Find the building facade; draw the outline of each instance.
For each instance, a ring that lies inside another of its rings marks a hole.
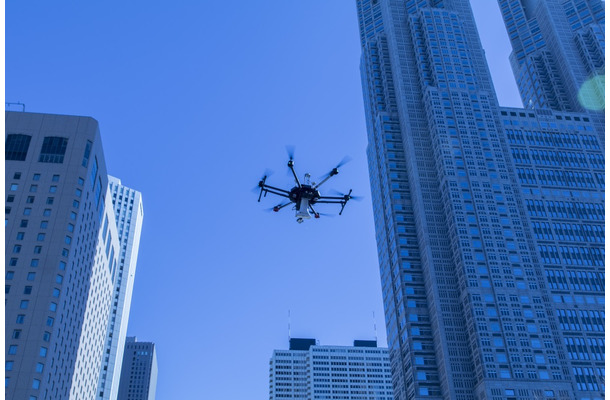
[[[120,382],[118,394],[118,400],[154,400],[156,395],[156,387],[158,372],[155,344],[150,342],[138,342],[136,337],[127,337],[125,343],[125,348],[123,354]]]
[[[560,111],[585,112],[592,108],[595,112],[604,108],[604,81],[600,78],[604,76],[605,60],[605,10],[601,0],[565,0],[559,1],[523,0],[519,1],[499,0],[500,6],[513,51],[510,57],[511,64],[523,101],[527,108],[547,108]]]
[[[391,400],[393,397],[389,358],[387,349],[377,347],[376,341],[354,341],[354,346],[325,346],[317,345],[315,339],[291,339],[289,350],[274,350],[270,363],[270,400],[283,399],[298,399],[307,400],[312,399],[369,400]]]
[[[104,358],[100,375],[98,393],[100,399],[117,399],[126,336],[135,276],[137,259],[143,219],[143,210],[141,193],[121,184],[120,179],[109,176],[109,194],[112,200],[120,249],[118,271],[114,284],[112,308],[106,335]]]
[[[367,149],[387,332],[395,399],[590,399],[603,399],[604,368],[603,364],[604,274],[603,216],[604,162],[597,115],[567,108],[553,109],[541,100],[533,109],[502,108],[498,103],[468,0],[356,0],[362,48],[361,71],[369,143]],[[532,5],[544,3],[556,13],[558,4],[596,2],[538,1],[525,2]],[[569,30],[557,21],[555,28]]]
[[[6,111],[5,156],[5,311],[5,388],[7,398],[36,400],[49,399],[95,399],[102,360],[104,337],[109,319],[114,277],[117,269],[119,246],[116,226],[107,222],[115,219],[110,197],[107,193],[108,180],[98,124],[93,118]]]

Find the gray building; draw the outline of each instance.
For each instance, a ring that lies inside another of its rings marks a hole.
[[[126,337],[125,345],[118,396],[118,400],[154,400],[156,393],[156,387],[158,372],[155,343],[149,342],[138,342],[136,337]]]
[[[560,111],[585,112],[592,108],[598,111],[604,108],[605,87],[603,78],[605,65],[605,14],[604,5],[601,0],[556,0],[552,1],[528,0],[515,1],[499,0],[502,13],[513,50],[510,57],[511,64],[523,101],[527,108],[547,108]]]
[[[5,267],[5,359],[6,397],[14,399],[95,399],[101,364],[106,329],[109,319],[114,277],[117,271],[119,247],[116,225],[107,222],[115,219],[110,196],[106,195],[108,183],[98,123],[93,118],[6,111],[5,156]]]
[[[354,346],[335,346],[317,345],[315,339],[307,339],[291,338],[289,350],[274,350],[269,366],[269,399],[273,400],[290,398],[303,400],[326,399],[355,400],[391,400],[393,396],[388,349],[377,347],[376,341],[364,340],[354,340]]]
[[[369,145],[367,149],[384,305],[395,399],[562,399],[603,399],[604,300],[603,215],[604,161],[598,121],[603,117],[591,110],[579,115],[577,106],[556,108],[540,100],[533,110],[499,107],[468,0],[356,0],[362,49],[361,70]],[[536,13],[552,10],[555,25],[549,29],[559,31],[555,45],[567,44],[565,33],[571,30],[556,13],[561,9],[597,10],[596,1],[514,1],[508,6],[538,7]],[[520,32],[532,28],[534,23],[516,17],[515,22]],[[581,76],[582,64],[573,67],[572,77]],[[573,53],[561,67],[572,69]]]
[[[98,393],[100,399],[117,399],[122,362],[130,310],[143,217],[143,210],[141,193],[122,184],[120,179],[109,176],[109,196],[111,196],[114,212],[120,250],[118,270],[114,283],[113,300],[106,338],[103,365],[100,373]]]

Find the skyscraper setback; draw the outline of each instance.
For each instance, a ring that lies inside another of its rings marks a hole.
[[[514,48],[511,59],[527,109],[499,107],[468,0],[357,0],[362,53],[361,69],[368,138],[368,156],[388,340],[396,399],[599,399],[603,398],[604,308],[604,205],[603,200],[604,172],[602,116],[575,97],[599,69],[594,55],[605,48],[594,33],[604,28],[598,1],[545,0],[500,2]],[[567,42],[569,33],[584,40],[589,51]],[[573,9],[578,10],[581,26],[573,25]],[[538,52],[531,49],[528,34],[536,44]]]

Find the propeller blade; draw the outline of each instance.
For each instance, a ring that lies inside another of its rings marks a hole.
[[[260,191],[261,187],[261,182],[265,180],[272,175],[273,175],[274,171],[269,169],[265,169],[265,170],[257,185],[251,189],[251,191],[257,193]]]
[[[320,177],[319,176],[319,181],[323,181],[328,178],[337,174],[338,173],[338,169],[352,160],[352,158],[348,156],[345,156],[330,172]]]
[[[344,165],[351,161],[353,159],[349,156],[345,156],[339,163],[335,168],[339,168]]]
[[[360,201],[364,199],[364,197],[362,196],[356,196],[349,194],[349,195],[346,193],[342,193],[336,190],[332,189],[331,189],[328,191],[334,194],[334,195],[344,197],[348,196],[350,200]]]
[[[263,210],[266,212],[270,212],[272,211],[276,212],[280,211],[280,209],[286,206],[291,203],[286,203],[282,204],[279,204],[273,207],[271,207]]]
[[[287,145],[286,148],[286,150],[290,160],[292,160],[294,159],[295,147],[294,145]]]

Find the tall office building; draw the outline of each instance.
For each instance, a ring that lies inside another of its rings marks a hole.
[[[110,197],[107,193],[107,174],[98,125],[93,118],[6,111],[5,158],[5,244],[6,248],[5,325],[5,388],[7,398],[36,400],[49,399],[95,399],[112,296],[113,284],[120,249],[116,225],[107,222],[115,219]]]
[[[143,210],[141,193],[123,185],[119,179],[109,176],[109,192],[112,197],[114,211],[120,249],[118,271],[114,284],[112,308],[107,330],[103,365],[100,375],[98,393],[100,399],[117,399],[119,383],[131,303],[143,217]]]
[[[269,366],[270,381],[269,400],[286,399],[312,400],[318,399],[363,400],[392,400],[393,396],[389,358],[387,348],[377,348],[377,341],[361,340],[354,341],[354,346],[333,346],[317,345],[315,339],[303,339],[291,338],[289,350],[274,350]]]
[[[605,47],[604,35],[605,31],[605,10],[601,0],[523,0],[519,1],[499,0],[502,13],[513,50],[510,57],[512,67],[523,101],[527,108],[548,108],[560,111],[587,111],[592,108],[598,111],[604,107],[604,89]]]
[[[542,108],[542,99],[534,109],[501,108],[498,103],[468,0],[357,0],[362,53],[361,69],[368,138],[368,157],[384,304],[395,399],[602,399],[604,387],[603,351],[604,287],[603,210],[604,162],[597,122],[591,113],[578,114],[559,109]],[[556,14],[558,2],[568,9],[570,4],[594,6],[594,2],[540,0],[520,3],[545,8]],[[554,14],[555,31],[571,30]],[[522,18],[514,19],[518,29],[522,29]],[[566,38],[558,34],[554,47]],[[570,58],[562,67],[571,70]]]
[[[118,400],[154,400],[156,393],[156,386],[158,371],[155,344],[150,342],[138,342],[136,337],[127,337],[123,356],[119,389],[118,396]]]

